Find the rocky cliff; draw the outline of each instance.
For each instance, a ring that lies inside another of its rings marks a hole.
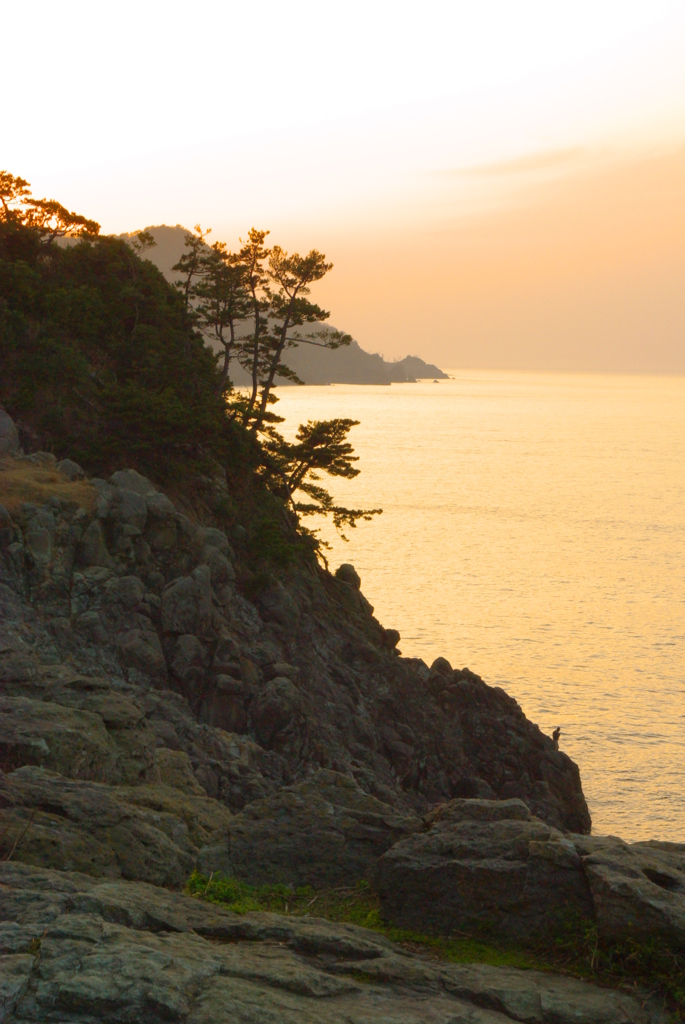
[[[0,417],[0,987],[0,1020],[77,1022],[135,1020],[224,1021],[483,1021],[665,1021],[654,1005],[567,979],[482,967],[438,967],[363,930],[312,919],[294,921],[215,910],[179,893],[192,871],[229,874],[249,882],[327,887],[374,879],[387,921],[449,934],[466,921],[518,937],[542,928],[568,906],[591,919],[596,906],[615,909],[600,916],[626,930],[624,888],[636,869],[661,896],[649,904],[653,930],[681,942],[681,897],[664,891],[680,884],[679,851],[624,851],[582,838],[591,827],[576,765],[527,719],[511,696],[439,658],[431,667],[398,653],[399,634],[378,624],[351,565],[330,574],[308,559],[263,577],[250,572],[246,529],[237,522],[230,537],[208,512],[202,521],[185,513],[148,479],[126,468],[105,479],[87,478],[78,465],[40,451],[24,456],[13,422]],[[220,472],[203,483],[217,508],[229,501],[227,478]],[[642,915],[644,892],[632,881],[628,908]]]
[[[6,460],[3,475],[8,484],[24,475],[43,477],[43,502],[22,502],[1,510],[0,663],[4,724],[0,753],[6,814],[33,822],[13,857],[31,863],[178,884],[197,861],[199,850],[226,828],[227,817],[243,811],[255,821],[254,801],[278,800],[283,789],[316,779],[322,769],[345,777],[370,816],[376,815],[387,845],[432,805],[453,797],[520,797],[549,826],[586,833],[590,824],[576,765],[526,718],[514,700],[467,669],[453,670],[443,658],[430,667],[397,653],[398,634],[377,623],[351,566],[333,576],[309,563],[271,580],[249,599],[241,590],[240,529],[232,539],[215,527],[192,522],[146,479],[130,469],[115,473],[110,480],[83,480],[75,464],[36,452],[27,458]],[[105,806],[114,817],[125,815],[118,845],[97,839]],[[125,866],[135,847],[131,835],[148,828],[156,835],[135,863]],[[159,786],[183,794],[183,812],[165,806]],[[335,790],[349,804],[348,791],[323,783],[328,805]]]

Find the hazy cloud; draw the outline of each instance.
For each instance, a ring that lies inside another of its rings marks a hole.
[[[585,147],[577,146],[568,148],[542,151],[503,161],[487,164],[448,170],[441,173],[464,177],[490,177],[516,175],[552,170],[565,169],[571,169],[588,159],[589,152]]]

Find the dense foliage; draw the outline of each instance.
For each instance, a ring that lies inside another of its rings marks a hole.
[[[247,394],[231,399],[235,413],[254,434],[281,419],[268,410],[276,400],[273,391],[277,377],[303,383],[284,361],[288,350],[301,344],[334,349],[351,343],[351,337],[327,326],[306,334],[300,329],[307,324],[323,324],[331,314],[308,299],[311,284],[322,279],[333,267],[322,254],[313,249],[304,257],[286,252],[278,245],[268,248],[265,243],[269,232],[251,229],[239,252],[230,252],[222,241],[208,246],[206,239],[211,230],[203,231],[197,224],[194,232],[185,235],[185,252],[173,269],[183,275],[176,283],[196,326],[222,353],[221,386],[231,388],[231,362],[237,362],[250,376],[251,384]]]
[[[105,237],[84,238],[67,247],[46,244],[34,227],[11,220],[0,222],[0,362],[2,366],[1,400],[14,416],[30,425],[41,439],[41,444],[96,470],[132,463],[158,477],[172,475],[178,459],[195,460],[207,452],[219,457],[227,446],[229,422],[217,386],[218,374],[214,357],[193,329],[182,300],[150,262],[139,258],[123,241]]]
[[[339,507],[318,483],[317,471],[337,476],[355,477],[353,450],[345,438],[356,421],[340,419],[301,427],[296,444],[288,444],[274,429],[279,418],[268,412],[276,373],[288,372],[280,357],[295,341],[299,325],[324,319],[329,315],[307,299],[308,286],[331,268],[316,250],[304,258],[264,247],[265,232],[252,231],[241,253],[229,254],[221,243],[209,249],[202,233],[187,236],[187,251],[177,267],[185,279],[174,288],[144,255],[155,242],[145,231],[129,241],[99,235],[99,224],[67,209],[54,200],[33,199],[27,181],[0,170],[0,401],[37,445],[80,463],[93,474],[131,465],[160,482],[178,481],[217,463],[232,476],[262,490],[264,507],[271,507],[268,532],[273,542],[279,497],[294,513],[331,515],[337,528],[376,513]],[[248,396],[234,392],[228,372],[233,355],[254,370],[254,387]],[[252,331],[236,342],[235,325],[252,317]],[[330,337],[312,341],[332,347],[350,340],[332,331]],[[204,341],[208,336],[223,346],[220,359]],[[310,503],[297,505],[296,491],[306,493]]]

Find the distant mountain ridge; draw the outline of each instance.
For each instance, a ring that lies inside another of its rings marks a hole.
[[[415,382],[419,379],[448,379],[448,375],[435,365],[426,362],[417,356],[408,356],[401,360],[388,361],[378,354],[367,353],[355,340],[348,346],[333,351],[304,344],[287,351],[287,363],[307,385],[342,384],[367,384],[384,385]],[[159,268],[168,280],[173,281],[178,276],[172,269],[182,254],[187,229],[180,225],[172,226],[161,225],[144,228],[155,237],[156,246],[146,253],[146,257]],[[248,384],[249,375],[236,364],[231,365],[231,378],[236,386]],[[132,232],[119,237],[131,239],[137,232]],[[290,385],[289,381],[279,378],[279,385]],[[320,325],[311,325],[312,330],[320,330]],[[301,333],[308,333],[306,326]]]

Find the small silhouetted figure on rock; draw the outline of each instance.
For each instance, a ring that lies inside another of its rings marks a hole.
[[[552,739],[554,744],[554,748],[558,750],[559,746],[559,739],[561,732],[560,727],[557,727],[554,731],[552,735]]]

